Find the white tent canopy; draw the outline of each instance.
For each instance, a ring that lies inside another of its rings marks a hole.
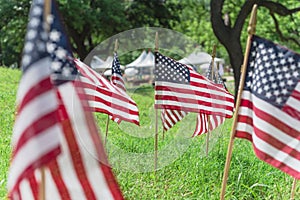
[[[103,73],[103,72],[112,68],[113,58],[112,56],[108,56],[106,60],[100,64],[99,65],[95,65],[94,63],[93,67],[91,62],[91,67],[96,71],[99,73]],[[120,65],[120,67],[123,71],[125,67],[122,65]],[[99,61],[98,62],[99,64]]]
[[[179,60],[179,62],[185,64],[196,65],[198,66],[205,63],[210,63],[212,59],[211,55],[205,52],[197,52],[195,51],[188,56]],[[215,58],[214,61],[217,62],[224,64],[225,63],[224,59],[219,58]]]
[[[91,67],[93,68],[97,68],[97,66],[99,66],[103,64],[104,62],[102,59],[95,55],[95,57],[94,55],[90,64]]]
[[[100,72],[104,72],[106,69],[110,69],[112,65],[113,59],[113,57],[112,56],[108,56],[106,60],[102,63],[99,65],[95,66],[91,66],[94,70],[100,73]]]
[[[154,54],[150,51],[147,54],[145,50],[144,50],[138,58],[130,64],[126,65],[125,74],[125,78],[127,82],[131,82],[133,84],[152,83],[153,79],[154,62],[155,62]]]
[[[146,51],[144,49],[143,51],[137,59],[130,63],[126,65],[126,68],[130,67],[134,67],[142,61],[144,60],[147,55]]]
[[[136,75],[137,73],[138,75],[138,70],[136,68],[132,67],[128,68],[126,68],[124,72],[126,76],[131,77]]]
[[[155,64],[154,62],[155,62],[154,54],[150,51],[149,51],[144,59],[135,66],[138,67],[151,67],[153,68]]]

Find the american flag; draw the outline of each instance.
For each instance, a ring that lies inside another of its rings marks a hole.
[[[180,63],[157,52],[155,52],[155,109],[164,109],[179,110],[189,112],[212,114],[228,117],[232,117],[233,112],[234,100],[233,96],[225,89],[218,86],[189,67]]]
[[[112,64],[112,68],[111,83],[122,90],[122,91],[126,92],[125,84],[123,79],[120,67],[120,64],[117,53],[115,51],[114,56],[113,62]]]
[[[120,63],[118,57],[117,52],[114,52],[114,57],[112,65],[112,69],[111,82],[115,87],[120,89],[122,92],[126,93],[126,89],[125,84],[123,80],[123,79],[120,67]],[[122,121],[118,118],[113,118],[111,115],[111,119],[119,124]]]
[[[77,71],[72,61],[72,54],[68,47],[67,38],[63,31],[54,2],[52,2],[51,13],[48,17],[50,27],[49,34],[44,25],[44,1],[34,0],[31,7],[22,62],[23,75],[21,79],[17,97],[18,113],[14,127],[12,142],[13,150],[8,179],[8,195],[10,199],[38,199],[42,182],[44,181],[46,187],[44,193],[46,199],[123,199],[120,191],[110,168],[107,164],[107,159],[92,115],[84,109],[83,95],[79,81],[74,80],[77,75]]]
[[[114,85],[104,77],[79,60],[75,59],[76,66],[79,71],[83,75],[82,80],[84,83],[85,90],[87,94],[89,105],[92,111],[104,113],[110,115],[113,119],[117,119],[122,120],[133,123],[139,125],[139,112],[136,103],[122,90]]]
[[[208,115],[204,113],[199,113],[197,117],[197,121],[196,128],[194,132],[193,137],[199,135],[203,134],[209,131],[211,131],[218,127],[220,125],[225,121],[225,117],[216,115]],[[218,86],[223,88],[227,90],[225,84],[222,79],[222,78],[219,73],[219,72],[213,69],[213,63],[211,62],[208,68],[205,73],[205,77],[217,84]]]
[[[294,177],[300,180],[300,109],[300,55],[290,50],[257,36],[253,36],[249,56],[245,82],[242,92],[241,104],[238,110],[237,126],[235,136],[240,138],[244,138],[252,141],[254,150],[257,157],[273,166]]]
[[[162,109],[161,114],[161,118],[164,131],[166,131],[173,127],[176,123],[182,120],[187,114],[186,112],[182,111],[167,109]]]

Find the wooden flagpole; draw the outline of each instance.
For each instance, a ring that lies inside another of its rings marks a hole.
[[[292,184],[291,193],[291,195],[290,200],[294,200],[295,196],[296,186],[297,181],[295,177]]]
[[[41,167],[41,179],[39,184],[38,199],[41,200],[45,200],[46,198],[46,188],[45,171],[45,167]],[[51,0],[45,0],[44,3],[44,13],[43,17],[44,17],[45,28],[46,32],[49,32],[50,30],[50,25],[48,19],[49,14],[50,16],[51,10]]]
[[[207,114],[208,118],[207,116],[207,122],[208,130],[206,136],[206,156],[208,156],[209,147],[210,131],[210,117],[212,116],[208,115]],[[214,73],[214,61],[216,53],[216,45],[213,46],[212,57],[211,63],[212,67],[211,65],[212,68],[210,76],[211,76],[211,80],[213,81]]]
[[[108,131],[110,119],[109,115],[106,116],[108,116],[107,119],[106,125],[105,138],[104,146],[106,146],[108,135]],[[118,39],[115,40],[114,52],[116,53],[118,48]]]
[[[157,168],[158,152],[157,153],[158,149],[158,111],[159,110],[155,109],[155,139],[154,146],[155,150],[154,155],[154,173],[155,173]],[[156,32],[155,39],[155,52],[158,52],[158,32]]]
[[[104,146],[106,146],[108,134],[108,129],[110,120],[110,116],[108,115],[107,114],[107,119],[106,126],[105,135]]]
[[[39,196],[39,200],[45,200],[46,198],[46,191],[45,193],[46,189],[45,176],[45,168],[43,167],[41,167],[41,181],[39,185],[39,194],[38,192]]]
[[[220,196],[220,200],[224,200],[226,187],[228,176],[232,154],[233,145],[234,139],[237,123],[237,118],[239,110],[241,99],[242,88],[243,88],[245,80],[245,74],[247,66],[248,60],[248,56],[250,51],[251,41],[252,35],[255,34],[256,22],[257,5],[255,4],[252,9],[251,15],[248,27],[248,35],[245,54],[243,63],[241,71],[241,75],[240,80],[238,93],[236,103],[234,116],[234,120],[232,125],[230,141],[229,141],[227,154],[225,166],[223,176],[222,186]]]

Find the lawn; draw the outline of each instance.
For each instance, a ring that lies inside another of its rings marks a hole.
[[[153,98],[154,92],[152,86],[140,86],[142,87],[128,89],[128,92],[136,102],[140,111],[141,127],[123,122],[119,125],[111,121],[109,124],[106,148],[115,174],[121,189],[126,199],[185,199],[210,200],[219,199],[219,196],[231,127],[232,119],[228,119],[222,126],[210,133],[209,151],[206,157],[206,134],[191,139],[195,126],[195,114],[188,114],[186,118],[169,131],[163,134],[161,124],[159,120],[158,161],[158,170],[154,173],[154,152],[155,114],[153,107]],[[290,192],[293,179],[280,171],[257,159],[253,152],[251,143],[245,140],[235,139],[226,193],[226,199],[264,200],[269,199],[290,200]],[[21,73],[17,70],[0,68],[0,132],[1,136],[0,151],[1,158],[0,169],[0,199],[5,199],[7,192],[6,187],[9,162],[11,150],[10,143],[14,118],[16,93]],[[105,138],[107,115],[96,113],[96,118],[101,131],[102,138]],[[297,189],[296,199],[300,198],[299,189]],[[228,86],[233,86],[229,81]]]

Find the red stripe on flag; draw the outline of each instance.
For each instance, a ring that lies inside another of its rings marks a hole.
[[[256,136],[258,137],[262,140],[269,143],[270,144],[275,148],[279,150],[288,154],[296,159],[300,160],[300,152],[295,149],[294,149],[287,145],[282,142],[266,132],[257,128],[258,127],[254,127],[254,131]]]
[[[242,115],[239,115],[238,122],[245,123],[249,125],[253,126],[253,121],[251,117]]]
[[[11,191],[15,192],[17,188],[19,188],[19,185],[21,181],[26,179],[30,173],[30,176],[32,173],[30,172],[32,172],[44,165],[46,165],[52,158],[57,156],[61,151],[60,147],[56,147],[58,148],[54,148],[50,151],[36,159],[35,162],[32,162],[31,165],[27,166],[23,171],[18,177],[16,183],[14,184],[14,188],[13,186],[10,191]],[[8,194],[8,196],[12,196],[12,194]],[[17,190],[20,192],[19,189]]]
[[[262,160],[273,166],[294,177],[298,179],[298,180],[300,179],[300,175],[298,171],[295,170],[283,163],[277,160],[273,157],[266,153],[261,151],[254,145],[253,144],[254,151],[257,157]]]
[[[18,140],[16,147],[13,151],[13,156],[19,152],[19,151],[25,144],[36,136],[44,133],[43,132],[43,131],[54,126],[58,122],[56,118],[57,117],[57,113],[56,110],[53,111],[39,118],[23,131],[20,138]],[[43,123],[40,122],[42,121]]]
[[[34,175],[35,174],[32,174],[28,177],[29,185],[30,183],[30,188],[32,192],[33,196],[35,200],[38,200],[40,190],[39,192],[39,189],[40,187],[38,186],[42,183],[40,181],[39,184]]]
[[[98,134],[98,130],[94,122],[95,121],[93,117],[90,113],[86,113],[85,115],[87,126],[89,129],[90,134],[98,155],[98,157],[102,159],[99,163],[100,167],[99,169],[104,176],[105,177],[105,181],[110,190],[111,193],[116,200],[122,200],[124,199],[120,190],[117,182],[111,169],[108,165],[103,164],[101,161],[108,163],[107,157],[105,152],[106,152],[104,148],[101,140]],[[77,92],[81,94],[81,91]],[[77,88],[77,90],[79,89],[81,88]]]
[[[59,166],[58,165],[57,160],[53,160],[53,161],[49,163],[48,167],[57,189],[62,199],[71,199],[71,198],[70,194],[62,177]]]
[[[279,119],[274,117],[273,116],[254,106],[253,108],[253,112],[254,110],[256,116],[261,119],[266,121],[270,124],[283,132],[291,137],[292,137],[299,140],[300,138],[300,133],[299,131],[294,129],[294,128],[289,126]]]
[[[44,93],[48,92],[53,89],[53,87],[49,76],[39,82],[38,84],[34,85],[28,90],[18,106],[18,113],[22,112],[22,110],[24,107],[26,105],[35,98],[39,98],[40,95]]]
[[[72,125],[69,119],[68,114],[64,106],[62,104],[60,107],[60,111],[63,117],[64,116],[68,118],[66,119],[61,121],[62,126],[67,144],[68,144],[68,149],[69,149],[73,164],[76,173],[79,181],[88,200],[89,199],[96,199],[96,197],[88,179],[85,169],[78,145],[76,139],[74,135],[75,134],[73,130]],[[58,97],[61,101],[62,99],[59,93],[58,92]]]

